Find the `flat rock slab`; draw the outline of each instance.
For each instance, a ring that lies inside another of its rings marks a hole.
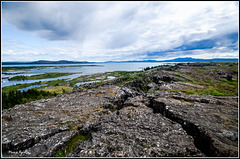
[[[155,113],[160,113],[168,118],[181,124],[186,131],[194,137],[195,143],[203,152],[209,156],[229,156],[236,157],[238,154],[238,97],[218,97],[203,95],[185,95],[177,93],[166,93],[161,93],[153,100],[153,104],[152,106]]]
[[[68,94],[60,95],[47,99],[43,99],[20,105],[17,105],[10,109],[3,110],[2,117],[2,145],[3,155],[9,156],[13,155],[14,156],[20,155],[31,156],[42,156],[43,150],[42,148],[36,149],[36,153],[29,149],[33,147],[37,145],[41,147],[41,145],[52,145],[54,147],[59,144],[59,140],[64,138],[64,133],[66,137],[67,136],[72,136],[72,131],[75,131],[79,125],[83,124],[84,122],[90,118],[97,118],[101,115],[109,112],[107,111],[103,112],[101,108],[105,103],[109,101],[113,101],[117,95],[122,93],[119,87],[109,86],[102,88],[85,90],[81,92],[76,92]],[[51,156],[54,154],[46,152],[47,155]],[[59,139],[51,140],[49,139],[57,137]],[[26,152],[27,148],[29,153]],[[25,151],[26,153],[21,153]]]
[[[181,125],[168,119],[160,114],[154,114],[152,109],[148,107],[144,106],[136,107],[129,106],[124,108],[120,110],[107,115],[101,117],[96,122],[96,120],[90,123],[84,125],[79,128],[81,133],[91,133],[91,137],[89,141],[85,141],[78,146],[74,152],[68,155],[70,157],[141,157],[150,157],[173,156],[204,156],[194,145],[193,138],[186,133],[182,128]]]

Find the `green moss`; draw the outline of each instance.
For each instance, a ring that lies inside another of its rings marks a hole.
[[[147,93],[153,94],[161,92],[162,91],[156,90],[149,90]]]
[[[61,127],[63,125],[67,125],[72,123],[72,121],[66,121],[68,122],[60,123]]]
[[[211,89],[202,90],[204,91],[200,94],[207,95],[221,96],[224,96],[224,93],[223,92],[219,92],[218,90],[210,88]]]
[[[151,148],[151,146],[145,145],[143,146],[146,148]]]
[[[96,151],[95,153],[95,157],[100,157],[100,153],[99,155]]]
[[[66,146],[58,151],[57,152],[55,155],[55,157],[65,157],[70,153],[74,151],[74,150],[80,143],[89,139],[90,134],[86,135],[80,134],[76,135],[71,139],[71,140],[67,142]]]

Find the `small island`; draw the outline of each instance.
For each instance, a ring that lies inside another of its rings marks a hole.
[[[66,76],[74,74],[75,73],[65,73],[51,72],[53,73],[48,73],[36,75],[28,76],[24,75],[16,76],[13,77],[8,79],[9,81],[18,80],[29,80],[38,79],[53,78],[64,76]]]

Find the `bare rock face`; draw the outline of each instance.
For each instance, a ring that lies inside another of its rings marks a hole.
[[[21,155],[24,156],[46,156],[52,156],[55,151],[44,153],[43,148],[35,148],[36,147],[43,147],[47,150],[50,146],[53,150],[58,149],[64,145],[75,133],[71,132],[76,130],[78,125],[80,125],[90,118],[96,118],[109,111],[102,112],[101,109],[106,102],[114,101],[121,88],[108,86],[103,88],[85,90],[81,92],[76,92],[69,94],[60,95],[50,98],[31,102],[26,104],[18,105],[10,109],[3,111],[2,121],[2,146],[3,154],[13,156]],[[34,148],[34,151],[30,149]]]
[[[208,156],[238,156],[238,114],[237,116],[238,108],[238,97],[228,97],[222,98],[212,96],[196,95],[192,95],[188,96],[171,93],[165,94],[161,93],[158,97],[154,99],[152,104],[153,112],[162,114],[168,118],[182,125],[183,129],[190,135],[195,139],[195,144],[197,148],[198,148]]]
[[[144,157],[177,156],[204,156],[195,146],[193,142],[193,138],[186,133],[182,128],[181,125],[168,119],[164,117],[160,114],[154,114],[152,109],[148,107],[144,106],[134,107],[130,106],[122,109],[116,112],[103,116],[98,120],[90,124],[85,125],[80,127],[80,132],[85,133],[92,132],[91,139],[80,144],[73,153],[69,154],[69,157],[97,157],[95,156],[104,157],[136,157],[140,156]]]

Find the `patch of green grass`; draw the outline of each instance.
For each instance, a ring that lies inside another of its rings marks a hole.
[[[188,94],[201,94],[205,95],[224,96],[238,96],[238,82],[237,73],[233,74],[232,72],[237,69],[237,63],[220,63],[219,65],[207,66],[206,66],[199,68],[194,68],[189,67],[189,69],[188,73],[183,72],[185,71],[180,72],[176,72],[178,79],[178,81],[192,83],[190,84],[200,85],[206,87],[203,89],[190,89],[172,90],[169,91],[180,91],[184,92]],[[223,74],[229,74],[233,75],[233,79],[232,80],[228,80],[224,78],[219,78],[218,72],[222,73]],[[185,80],[180,77],[183,77],[187,80]]]
[[[60,123],[61,126],[71,124],[73,122],[71,121],[66,121],[68,122]]]
[[[58,94],[65,93],[68,91],[72,90],[73,88],[74,87],[60,86],[55,86],[57,87],[52,87],[44,89],[41,90],[45,91],[54,92]]]
[[[193,94],[206,95],[221,96],[238,96],[238,91],[235,91],[227,90],[219,88],[210,87],[206,89],[172,89],[167,91],[178,91],[183,92],[187,94]]]
[[[77,134],[79,135],[75,135],[71,140],[67,142],[66,146],[59,150],[57,152],[55,155],[55,157],[65,157],[70,153],[74,151],[74,150],[80,143],[89,139],[90,134],[85,135],[81,134]]]
[[[149,90],[147,93],[153,94],[161,92],[162,91],[156,90]]]
[[[131,81],[136,79],[137,77],[136,76],[132,76],[128,75],[129,76],[124,76],[121,78],[125,81]]]
[[[9,81],[16,80],[27,80],[38,79],[53,78],[64,76],[70,75],[74,73],[46,73],[44,74],[37,75],[27,76],[22,75],[20,76],[15,76],[9,79]]]
[[[204,95],[209,95],[220,96],[224,96],[224,93],[218,91],[218,90],[211,88],[207,89],[202,91],[204,92],[200,93]]]
[[[19,89],[31,86],[32,85],[39,85],[44,83],[38,82],[34,82],[36,83],[32,83],[20,84],[12,85],[10,86],[2,87],[2,91],[3,93],[7,93],[11,91],[17,91],[15,90]]]
[[[139,78],[142,78],[144,75],[144,73],[137,71],[135,72],[130,75],[129,74],[121,77],[123,81],[119,83],[115,84],[118,86],[120,86],[128,82],[133,81]]]
[[[151,146],[145,145],[143,146],[146,148],[151,148]]]
[[[66,84],[66,83],[65,79],[57,79],[59,80],[55,80],[42,82],[42,84],[48,84],[48,86],[53,86]]]

